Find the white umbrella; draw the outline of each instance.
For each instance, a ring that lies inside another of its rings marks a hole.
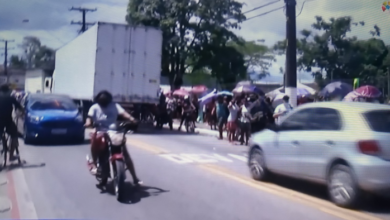
[[[278,93],[280,94],[277,94],[274,98],[272,102],[272,106],[275,108],[279,105],[283,103],[283,97],[287,94],[282,93]]]

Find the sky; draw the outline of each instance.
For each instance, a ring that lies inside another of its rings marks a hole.
[[[0,39],[12,39],[16,41],[9,46],[16,48],[8,53],[13,54],[21,53],[19,46],[24,36],[35,36],[41,39],[42,44],[56,49],[77,37],[80,26],[70,25],[71,21],[80,21],[82,17],[80,12],[68,10],[73,6],[78,7],[98,8],[96,12],[87,14],[87,22],[102,21],[120,23],[125,23],[125,19],[128,0],[0,0]],[[308,29],[315,20],[315,16],[319,15],[326,19],[333,17],[350,16],[356,21],[365,21],[366,26],[354,28],[351,34],[361,39],[366,39],[370,37],[369,32],[376,23],[382,30],[382,39],[390,45],[390,30],[389,26],[390,16],[390,10],[382,11],[381,6],[384,1],[378,0],[312,0],[308,1],[297,0],[297,30]],[[284,10],[282,9],[263,16],[251,19],[243,23],[240,30],[234,32],[248,40],[264,39],[266,45],[271,46],[285,38],[285,20]],[[262,80],[267,82],[282,81],[283,76],[279,73],[279,68],[284,66],[285,61],[284,57],[277,57],[277,60],[270,69],[271,76]],[[244,3],[243,12],[276,0],[238,0]],[[246,14],[247,18],[284,6],[284,0],[280,1],[250,13]],[[298,77],[302,82],[313,81],[311,73],[299,72]],[[27,18],[29,22],[23,22]],[[5,58],[1,55],[0,60]]]

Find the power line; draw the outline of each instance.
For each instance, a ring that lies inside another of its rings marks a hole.
[[[297,17],[302,13],[305,3],[307,2],[314,1],[312,0],[305,0],[302,4],[300,11],[297,16]]]
[[[74,25],[80,25],[82,26],[80,31],[78,32],[81,33],[82,33],[86,31],[87,30],[87,26],[93,25],[96,23],[87,23],[86,20],[86,13],[89,12],[93,12],[97,11],[96,7],[95,9],[81,8],[82,7],[77,8],[73,7],[68,11],[77,11],[82,12],[82,21],[76,22],[72,21],[71,24]]]
[[[10,48],[8,47],[8,43],[14,42],[14,40],[0,40],[0,42],[4,42],[5,43],[5,47],[3,49],[5,50],[4,57],[5,55],[4,64],[4,72],[7,77],[8,74],[8,50],[11,50],[15,48]]]
[[[273,4],[278,2],[281,0],[277,0],[277,1],[272,2],[259,6],[252,9],[248,11],[242,13],[244,14],[254,11],[256,11],[257,10]]]
[[[275,11],[277,11],[286,7],[284,6],[277,8],[264,13],[262,13],[252,17],[246,19],[246,21],[250,20],[254,18],[260,17]]]

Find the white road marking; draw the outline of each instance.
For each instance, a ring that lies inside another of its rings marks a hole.
[[[198,163],[209,163],[226,162],[230,163],[234,161],[229,158],[215,153],[213,154],[162,154],[158,156],[160,156],[174,162],[179,164]],[[246,162],[247,160],[245,156],[243,156],[232,154],[228,154],[229,156],[234,158],[238,160]]]
[[[160,156],[165,158],[176,163],[181,164],[193,163],[193,161],[185,157],[183,157],[177,154],[162,154],[164,155],[160,155]]]
[[[24,175],[23,170],[20,168],[12,171],[14,186],[15,189],[17,202],[20,215],[20,219],[38,219],[38,218],[34,204]]]
[[[247,162],[248,159],[246,158],[248,157],[233,154],[227,154],[230,156],[236,159],[240,160],[244,162]]]

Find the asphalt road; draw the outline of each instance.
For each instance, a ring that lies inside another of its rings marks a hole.
[[[145,182],[143,187],[135,188],[128,184],[128,195],[125,203],[119,203],[111,193],[102,193],[95,187],[96,181],[89,173],[86,166],[85,156],[89,151],[89,145],[70,145],[20,146],[21,154],[26,163],[18,172],[23,172],[24,176],[23,180],[15,179],[15,181],[25,181],[28,188],[26,199],[36,216],[41,219],[109,219],[118,220],[129,219],[152,220],[196,220],[200,219],[215,220],[249,220],[262,219],[278,220],[295,219],[299,220],[365,219],[390,219],[390,207],[379,202],[371,205],[364,211],[352,211],[339,208],[327,201],[325,188],[284,178],[277,178],[274,183],[261,183],[250,180],[246,162],[246,147],[230,145],[225,141],[219,141],[214,137],[191,135],[168,131],[153,131],[153,133],[131,135],[128,139],[129,149],[134,160],[139,177]],[[19,205],[23,197],[19,196]],[[23,207],[18,207],[21,213]],[[132,180],[128,174],[128,181]],[[15,190],[20,191],[16,185]]]

